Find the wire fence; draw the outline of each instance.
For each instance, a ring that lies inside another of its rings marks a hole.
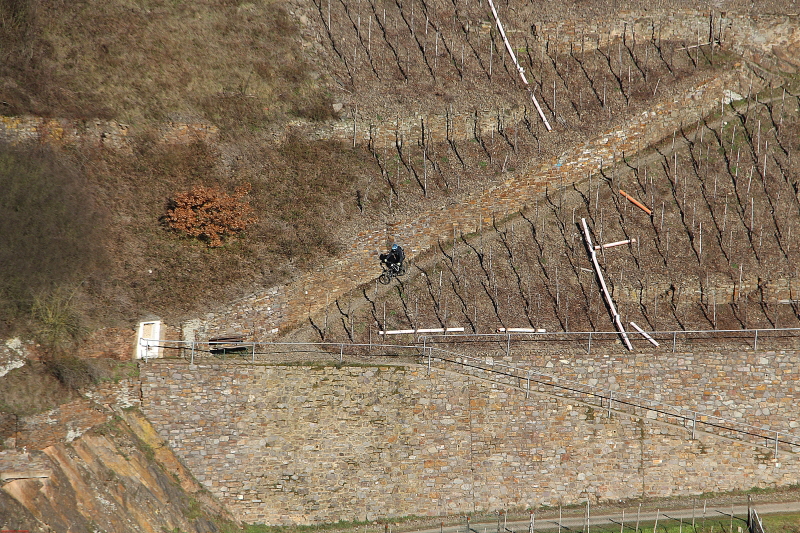
[[[267,363],[274,363],[278,364],[304,362],[310,363],[330,361],[342,363],[347,362],[364,362],[389,363],[404,358],[418,358],[421,354],[420,346],[402,344],[327,342],[243,342],[164,340],[140,339],[139,343],[143,348],[143,360],[166,358],[182,358],[193,364],[200,362],[220,362],[246,364]]]
[[[287,354],[315,355],[329,359],[338,357],[342,362],[346,356],[367,357],[387,357],[419,354],[421,348],[434,344],[491,346],[509,356],[514,348],[526,350],[562,353],[565,348],[591,354],[593,350],[622,351],[619,341],[619,333],[615,331],[570,332],[566,331],[550,332],[540,330],[527,332],[518,330],[492,333],[462,333],[451,329],[441,333],[430,333],[431,329],[414,329],[380,333],[381,342],[356,343],[347,341],[311,342],[274,342],[210,340],[177,340],[139,339],[144,359],[167,356],[188,358],[193,361],[196,357],[226,357],[236,355],[234,359],[243,362],[249,357],[251,362],[264,361],[282,362]],[[706,350],[718,348],[763,351],[787,349],[800,349],[800,328],[738,329],[734,330],[686,330],[641,332],[641,341],[646,342],[644,352],[651,352],[653,348],[674,353],[701,349]]]
[[[800,328],[774,328],[768,329],[716,330],[643,331],[640,338],[649,352],[655,348],[673,353],[700,348],[708,350],[717,347],[728,349],[746,349],[767,351],[772,350],[800,348]],[[417,335],[415,340],[417,344],[443,343],[448,344],[501,344],[509,356],[514,345],[528,349],[548,351],[559,351],[565,348],[582,349],[591,354],[593,350],[602,349],[606,351],[620,348],[620,335],[617,331],[594,332],[553,332],[537,331],[523,332],[516,330],[496,333],[432,334]],[[637,333],[629,332],[630,338],[635,339]],[[655,340],[656,347],[648,338]]]

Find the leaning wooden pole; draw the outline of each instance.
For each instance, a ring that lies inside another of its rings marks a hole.
[[[531,88],[527,80],[523,69],[517,60],[516,56],[507,38],[492,0],[487,0],[490,6],[500,34],[505,44],[507,50],[516,67],[519,74],[530,95],[531,99],[535,106],[548,131],[553,131]]]
[[[624,191],[620,189],[619,192],[622,196],[629,200],[629,201],[649,215],[653,216],[652,215],[652,211],[640,202]]]
[[[632,351],[633,349],[610,294],[608,290],[599,264],[597,260],[596,251],[592,242],[591,238],[585,218],[581,219],[586,245],[591,257],[592,263],[607,304],[613,321],[625,344],[629,351]]]

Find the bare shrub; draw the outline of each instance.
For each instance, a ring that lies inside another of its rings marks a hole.
[[[50,327],[39,321],[44,315],[35,313],[35,303],[38,297],[40,310],[47,308],[65,287],[75,287],[106,264],[105,243],[106,216],[104,208],[96,202],[84,177],[59,153],[44,147],[12,147],[0,144],[0,210],[0,233],[2,240],[0,253],[0,334],[19,331],[23,324],[33,321],[33,330]]]
[[[223,237],[242,231],[256,220],[252,216],[253,208],[241,200],[250,190],[250,184],[237,187],[233,195],[228,195],[216,187],[196,186],[187,192],[180,193],[172,200],[165,216],[165,222],[170,228],[207,242],[209,247],[218,247],[223,245]]]
[[[40,342],[54,353],[62,353],[75,344],[73,342],[79,339],[85,330],[81,323],[81,318],[72,302],[78,288],[68,292],[63,287],[48,293],[43,293],[35,296],[33,305],[30,312],[39,324],[36,333]]]
[[[70,389],[77,390],[81,388],[87,387],[97,382],[92,373],[92,369],[88,361],[71,355],[61,355],[49,358],[44,362],[46,368],[51,375],[64,385]]]

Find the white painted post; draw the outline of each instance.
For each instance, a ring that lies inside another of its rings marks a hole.
[[[655,346],[658,347],[659,343],[653,339],[650,335],[640,328],[637,324],[632,321],[628,322],[642,335],[650,342]]]
[[[528,370],[527,373],[527,382],[526,399],[530,398],[529,397],[530,389],[530,370]]]
[[[526,87],[535,106],[548,131],[553,131],[539,104],[524,74],[524,69],[519,64],[511,46],[507,38],[492,0],[488,0],[492,12],[497,26],[509,54],[512,59],[523,82]]]
[[[431,369],[431,352],[432,351],[428,350],[428,375],[430,375]],[[426,338],[423,337],[423,353],[425,353],[426,349]]]
[[[598,278],[615,325],[623,339],[627,348],[632,352],[632,347],[615,306],[607,287],[596,256],[596,252],[594,248],[585,218],[581,219],[583,225],[584,235],[594,268]]]

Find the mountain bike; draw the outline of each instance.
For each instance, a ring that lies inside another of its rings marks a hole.
[[[406,268],[405,264],[395,265],[390,267],[383,263],[383,271],[378,280],[382,285],[387,285],[391,282],[393,278],[405,275],[406,273]]]

